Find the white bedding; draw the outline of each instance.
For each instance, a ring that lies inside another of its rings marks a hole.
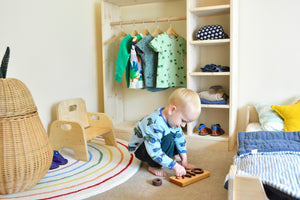
[[[285,154],[285,153],[275,155],[271,153],[267,153],[262,155],[256,154],[251,155],[247,156],[241,158],[237,156],[234,157],[234,163],[237,167],[237,175],[246,175],[257,176],[261,178],[262,183],[269,185],[289,195],[294,198],[300,198],[300,154],[294,153]]]
[[[246,132],[263,131],[261,130],[263,130],[260,124],[261,123],[255,122],[252,123],[249,123],[246,128]]]

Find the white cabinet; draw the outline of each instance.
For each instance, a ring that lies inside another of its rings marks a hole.
[[[201,114],[198,120],[192,123],[188,124],[187,131],[187,135],[193,137],[200,137],[205,140],[229,143],[227,148],[232,149],[235,142],[235,135],[237,111],[237,83],[238,58],[237,54],[238,43],[237,45],[238,37],[238,9],[236,0],[187,0],[187,73],[187,87],[197,92],[208,90],[210,86],[217,85],[221,85],[224,89],[225,93],[229,95],[229,100],[226,105],[222,105],[202,104]],[[229,39],[207,40],[196,40],[196,33],[202,26],[209,25],[217,25],[221,25],[226,33],[229,35]],[[201,122],[209,127],[213,124],[220,124],[226,133],[221,136],[198,136],[198,127]],[[230,72],[201,72],[200,68],[211,63],[230,67]]]

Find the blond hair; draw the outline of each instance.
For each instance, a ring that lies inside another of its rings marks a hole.
[[[188,107],[188,106],[193,110],[200,114],[201,110],[201,106],[200,99],[197,93],[190,89],[184,88],[181,88],[177,89],[170,95],[168,99],[167,106],[171,105],[175,105],[184,109]]]

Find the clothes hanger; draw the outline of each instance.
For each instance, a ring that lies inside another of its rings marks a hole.
[[[145,29],[142,31],[142,35],[145,36],[150,34],[148,30],[146,29]]]
[[[107,45],[113,42],[122,37],[128,36],[127,35],[124,31],[120,31],[117,36],[112,37],[112,38],[104,43],[106,45]]]
[[[130,35],[133,37],[137,35],[138,35],[138,33],[135,28],[135,19],[134,21],[134,28],[131,32]]]
[[[169,36],[173,36],[172,35],[176,37],[178,37],[178,35],[174,29],[172,28],[172,24],[170,23],[170,19],[168,19],[168,21],[170,24],[170,26],[167,31],[166,31]]]
[[[129,34],[133,37],[135,36],[138,35],[138,32],[135,30],[131,30],[133,31]]]
[[[104,43],[106,45],[107,45],[119,39],[119,38],[127,36],[127,34],[122,30],[121,21],[120,24],[121,29],[117,36],[112,37],[112,38]]]
[[[173,28],[170,27],[167,31],[167,33],[169,36],[173,36],[172,35],[176,37],[178,37],[178,35]]]
[[[163,33],[163,32],[159,27],[159,26],[157,22],[157,19],[155,22],[157,26],[157,28],[150,34],[154,37],[155,37]]]
[[[142,32],[142,35],[145,36],[150,34],[144,23],[144,19],[143,22],[143,24],[145,27]]]

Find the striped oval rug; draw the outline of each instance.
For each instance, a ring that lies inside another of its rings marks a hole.
[[[136,173],[140,166],[140,161],[135,158],[134,155],[130,154],[127,149],[127,142],[119,139],[117,139],[117,147],[105,145],[103,137],[98,137],[88,142],[88,147],[90,158],[88,162],[79,161],[74,159],[72,151],[68,149],[62,149],[61,154],[70,161],[65,165],[61,165],[58,169],[50,170],[48,172],[37,185],[30,189],[19,193],[7,195],[0,195],[0,199],[20,199],[24,200],[43,199],[84,199],[104,192],[118,185],[123,183]]]

